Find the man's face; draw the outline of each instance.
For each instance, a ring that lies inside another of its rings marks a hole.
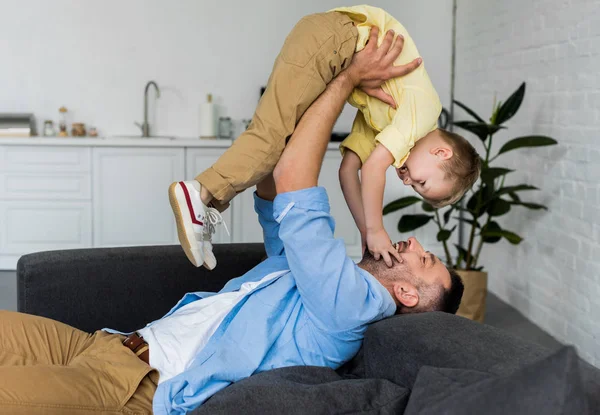
[[[425,251],[416,238],[412,237],[405,241],[399,241],[396,245],[398,251],[403,262],[402,264],[414,277],[416,284],[433,285],[441,285],[448,291],[451,286],[451,280],[450,275],[444,264],[434,255],[430,251]]]

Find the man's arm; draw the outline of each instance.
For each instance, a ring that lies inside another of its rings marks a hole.
[[[273,175],[269,173],[262,181],[257,184],[254,196],[254,206],[255,210],[258,215],[258,219],[263,231],[263,238],[266,252],[268,257],[282,255],[284,250],[283,243],[279,237],[279,223],[273,218],[273,201],[276,196],[276,190]]]
[[[397,76],[397,68],[392,67],[393,58],[388,57],[389,53],[400,53],[390,49],[390,43],[377,49],[375,45],[358,53],[348,69],[331,82],[325,91],[306,112],[300,121],[274,172],[275,183],[278,194],[274,201],[274,214],[280,225],[279,236],[285,248],[285,254],[306,311],[315,327],[327,333],[334,333],[351,338],[361,334],[355,329],[375,320],[391,315],[396,309],[395,303],[385,288],[367,273],[358,268],[347,255],[345,246],[342,240],[334,238],[334,224],[325,190],[316,186],[321,165],[333,125],[352,89],[373,74],[372,69],[381,71],[375,75],[383,78]],[[401,68],[405,72],[417,65],[416,61],[412,66]],[[383,48],[386,53],[374,54]]]

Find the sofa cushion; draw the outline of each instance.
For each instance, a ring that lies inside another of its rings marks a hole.
[[[306,414],[310,415],[325,414],[371,413],[393,415],[404,412],[410,391],[386,380],[374,379],[345,379],[329,368],[319,367],[287,367],[260,373],[240,381],[217,393],[195,411],[194,414],[258,414],[262,415],[275,414]]]
[[[401,315],[386,319],[371,325],[366,333],[362,351],[356,359],[362,358],[364,362],[351,361],[351,373],[363,378],[383,378],[411,389],[422,366],[429,366],[476,370],[500,375],[509,374],[522,367],[549,355],[550,351],[536,344],[528,343],[501,330],[446,313],[432,312],[410,315]]]
[[[554,354],[538,362],[528,365],[509,375],[499,376],[477,371],[459,369],[439,368],[427,366],[421,369],[416,380],[405,414],[410,415],[458,414],[475,414],[500,415],[504,414],[525,415],[537,413],[547,415],[556,415],[587,414],[586,399],[581,380],[577,355],[572,347],[565,347]]]

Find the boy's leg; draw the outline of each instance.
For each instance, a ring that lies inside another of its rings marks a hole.
[[[276,61],[265,91],[258,105],[250,126],[217,161],[214,165],[195,178],[213,197],[212,203],[221,211],[236,194],[256,184],[272,171],[284,148],[286,138],[290,136],[301,116],[317,97],[324,91],[327,84],[342,70],[350,64],[356,45],[357,31],[352,22],[347,16],[336,12],[331,12],[306,16],[297,24],[288,36]]]
[[[122,344],[121,336],[100,332],[93,334],[86,333],[64,324],[48,319],[16,312],[0,311],[0,413],[21,414],[57,414],[122,413],[123,408],[145,409],[140,413],[151,413],[152,396],[156,387],[147,374],[153,370]]]
[[[341,13],[331,12],[306,16],[299,22],[288,36],[275,63],[265,91],[258,105],[249,127],[217,161],[214,165],[196,177],[196,182],[175,183],[171,187],[169,193],[177,224],[179,240],[187,256],[194,265],[199,266],[203,264],[211,270],[217,263],[212,252],[211,234],[214,230],[213,218],[220,219],[215,210],[208,215],[209,202],[219,211],[223,211],[235,195],[256,184],[272,171],[284,148],[286,138],[290,136],[303,113],[322,92],[333,77],[350,64],[356,45],[358,33],[351,20]]]

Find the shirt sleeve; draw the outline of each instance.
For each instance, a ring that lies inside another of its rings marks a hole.
[[[266,253],[268,257],[282,255],[283,253],[283,244],[279,236],[279,223],[273,218],[273,202],[261,198],[254,192],[254,206],[255,210],[258,215],[258,219],[263,231],[263,236]]]
[[[416,141],[423,137],[433,130],[437,127],[437,120],[441,111],[441,105],[437,96],[433,96],[415,85],[414,87],[406,86],[396,88],[396,92],[391,95],[401,95],[396,97],[397,109],[390,125],[387,126],[375,137],[376,141],[380,143],[386,147],[394,157],[393,167],[399,168],[403,165]]]
[[[354,120],[351,132],[340,145],[340,150],[343,156],[346,150],[350,150],[358,155],[363,165],[376,146],[375,136],[375,132],[367,123],[361,110],[358,110]]]
[[[396,306],[390,294],[372,275],[361,269],[347,256],[344,241],[334,238],[334,221],[330,214],[330,208],[326,190],[320,186],[292,192],[279,194],[274,201],[274,215],[280,226],[279,235],[284,247],[289,267],[294,278],[304,306],[310,318],[317,327],[330,333],[334,332],[339,333],[359,328],[369,323],[391,315],[395,312]]]

